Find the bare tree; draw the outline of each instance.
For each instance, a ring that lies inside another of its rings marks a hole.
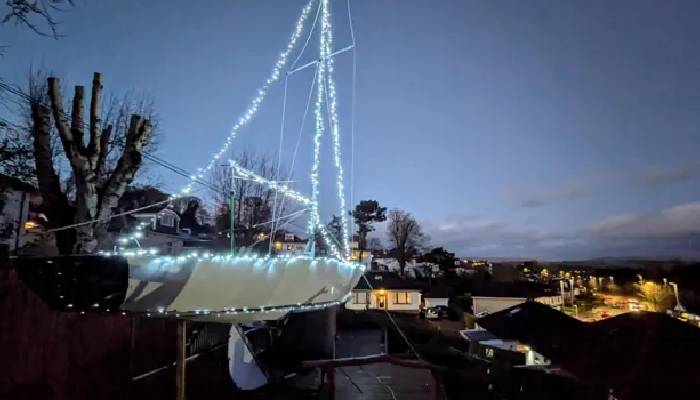
[[[422,230],[420,226],[413,216],[409,213],[399,209],[391,209],[388,214],[388,227],[387,229],[389,238],[394,247],[395,255],[399,263],[401,275],[404,275],[405,266],[410,257],[416,254],[418,248],[423,238]]]
[[[64,11],[74,5],[73,0],[7,0],[5,5],[9,8],[1,23],[13,22],[17,25],[25,26],[37,34],[43,36],[51,36],[56,39],[62,36],[57,31],[58,22],[53,17],[53,13]],[[34,19],[42,20],[51,32],[50,34],[38,26]]]
[[[56,236],[60,252],[90,253],[96,248],[99,237],[105,233],[112,211],[141,165],[143,148],[151,137],[152,123],[138,114],[131,115],[126,133],[124,146],[113,170],[105,180],[100,179],[104,172],[113,128],[112,124],[103,125],[101,114],[102,91],[101,74],[95,73],[93,78],[89,116],[89,123],[85,124],[84,106],[85,90],[83,86],[75,86],[70,117],[64,112],[59,79],[51,77],[47,79],[47,92],[50,102],[50,108],[43,102],[33,102],[31,110],[33,125],[34,153],[38,183],[47,216],[54,227],[66,225],[72,221],[78,224],[75,228],[76,237],[74,241],[64,233]],[[52,121],[59,135],[63,151],[70,165],[75,187],[75,200],[74,206],[61,188],[59,176],[56,172],[51,147],[51,129]],[[88,133],[88,142],[85,146],[84,135]]]
[[[231,168],[222,164],[214,169],[212,185],[214,189],[213,196],[219,207],[216,213],[217,231],[227,230],[230,226],[229,193],[233,191],[235,200],[233,211],[237,245],[250,246],[259,241],[259,233],[269,234],[271,230],[272,210],[275,206],[274,197],[275,192],[264,185],[242,178],[231,179]],[[269,180],[275,180],[276,170],[272,158],[264,154],[257,154],[252,151],[244,151],[233,157],[238,165],[252,171]],[[276,217],[284,216],[295,206],[288,201],[282,202],[282,198],[278,196]],[[286,174],[280,172],[281,176]]]

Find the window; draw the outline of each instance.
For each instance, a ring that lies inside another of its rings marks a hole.
[[[294,241],[295,239],[295,235],[290,233],[285,233],[285,241]]]
[[[353,292],[352,295],[352,304],[366,304],[368,303],[367,298],[368,300],[368,293],[364,292]]]
[[[411,304],[411,294],[408,292],[395,292],[394,295],[394,304]]]
[[[163,214],[160,218],[160,224],[163,226],[171,227],[175,227],[175,219],[174,215]]]

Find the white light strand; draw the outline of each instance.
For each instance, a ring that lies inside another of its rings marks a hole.
[[[348,239],[349,235],[345,197],[344,179],[340,138],[340,130],[337,112],[336,88],[333,76],[334,68],[334,57],[326,57],[325,60],[327,73],[326,82],[327,86],[326,90],[326,94],[329,98],[328,103],[330,107],[330,125],[333,141],[334,162],[337,173],[336,178],[336,184],[338,193],[339,205],[339,211],[341,219],[343,253],[346,259],[350,257],[350,248]],[[323,52],[327,55],[332,54],[333,37],[330,19],[330,11],[328,5],[328,0],[321,0],[323,5],[322,20],[322,31],[326,36],[326,40],[321,42],[325,48]]]
[[[320,220],[318,203],[319,189],[319,174],[321,141],[325,128],[322,110],[324,99],[324,94],[326,66],[325,62],[319,62],[316,77],[316,83],[317,96],[315,106],[315,127],[314,142],[313,159],[310,178],[311,182],[311,210],[308,225],[308,233],[310,238],[314,237],[320,224]],[[321,23],[319,56],[322,61],[326,55],[325,50],[326,47],[324,43],[326,36],[324,32],[325,27],[324,22],[325,8],[322,12],[322,18]]]
[[[267,94],[271,84],[279,80],[279,78],[288,62],[289,56],[297,43],[303,32],[305,23],[309,15],[315,0],[309,0],[302,10],[302,12],[296,23],[294,31],[284,51],[281,52],[270,75],[263,85],[259,88],[256,94],[248,108],[238,120],[231,130],[227,139],[219,151],[215,153],[206,167],[197,169],[197,174],[190,176],[190,182],[180,191],[180,195],[188,194],[198,179],[204,178],[205,174],[211,171],[218,159],[223,156],[228,149],[232,141],[237,135],[241,128],[247,125],[255,116]],[[178,195],[172,195],[173,199],[178,197]]]
[[[288,186],[275,181],[270,180],[259,175],[252,171],[237,164],[235,160],[229,160],[230,165],[238,175],[245,179],[268,186],[270,189],[283,194],[288,197],[305,205],[312,205],[312,200],[300,193],[292,189]]]

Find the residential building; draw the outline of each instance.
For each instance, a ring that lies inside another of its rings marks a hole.
[[[488,331],[483,329],[468,329],[460,331],[460,335],[469,343],[468,351],[471,356],[482,360],[502,364],[507,364],[513,366],[545,366],[550,365],[550,361],[541,354],[536,352],[530,346],[521,343],[516,340],[500,339]]]
[[[388,271],[367,271],[352,291],[351,298],[346,304],[346,309],[357,310],[382,309],[392,311],[415,312],[419,312],[422,302],[422,296],[421,291],[424,286],[415,281],[402,278],[396,273]]]
[[[307,240],[300,237],[292,233],[284,231],[279,231],[275,233],[274,248],[275,253],[279,255],[301,255],[305,252],[307,244]]]
[[[478,287],[471,293],[472,305],[472,314],[478,317],[494,313],[530,300],[547,305],[554,308],[560,309],[563,305],[561,295],[555,290],[543,285],[535,285],[524,282],[522,283],[499,283]]]
[[[19,248],[23,247],[29,240],[26,232],[40,227],[41,222],[30,212],[31,204],[40,201],[40,196],[37,190],[31,185],[12,177],[0,174],[0,244],[7,245],[10,252],[16,254]]]
[[[172,234],[180,234],[180,225],[181,217],[175,212],[174,207],[169,205],[169,206],[162,209],[156,212],[148,213],[135,213],[133,216],[137,222],[148,224],[150,230],[156,232]]]

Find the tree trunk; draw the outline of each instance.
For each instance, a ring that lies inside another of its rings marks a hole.
[[[102,94],[101,74],[94,73],[90,111],[89,143],[86,147],[83,141],[85,128],[84,117],[84,87],[76,86],[72,104],[70,129],[63,107],[59,80],[55,78],[48,78],[48,92],[55,126],[59,133],[63,149],[72,169],[76,190],[75,209],[70,205],[65,194],[61,191],[59,179],[53,168],[53,162],[50,149],[50,112],[45,106],[38,104],[32,106],[32,115],[35,133],[35,155],[37,166],[37,178],[53,227],[60,227],[76,222],[73,253],[91,253],[96,249],[100,235],[106,232],[112,211],[141,164],[141,151],[150,138],[152,128],[150,122],[137,115],[132,115],[125,142],[125,147],[115,169],[101,188],[98,186],[107,152],[107,148],[112,128],[110,124],[103,129],[99,114]],[[69,252],[67,248],[68,242],[68,230],[57,233],[57,243],[62,254]]]
[[[39,190],[42,196],[42,202],[41,209],[48,218],[48,228],[55,228],[70,224],[74,218],[74,210],[61,190],[59,178],[54,169],[51,147],[51,117],[50,110],[42,104],[31,104],[31,114],[33,122],[33,133],[35,165]],[[55,231],[55,240],[60,254],[70,254],[75,241],[75,234],[72,230]]]

